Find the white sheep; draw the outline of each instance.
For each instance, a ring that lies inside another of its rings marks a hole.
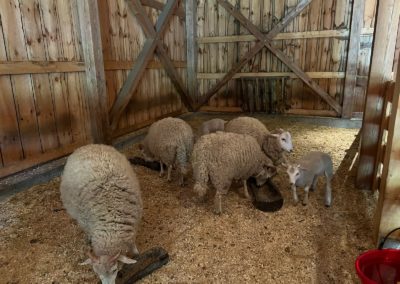
[[[215,212],[219,215],[222,211],[222,195],[227,193],[233,180],[243,180],[245,197],[249,198],[246,181],[251,176],[255,177],[259,185],[263,184],[266,180],[276,173],[276,169],[273,165],[271,160],[264,154],[254,137],[247,135],[233,133],[218,132],[206,135],[200,138],[195,145],[192,155],[192,164],[194,180],[195,180],[194,189],[200,198],[204,197],[207,191],[207,184],[209,180],[216,189],[215,202],[214,200]]]
[[[82,147],[74,151],[68,158],[62,176],[60,188],[62,202],[68,213],[80,226],[86,233],[91,244],[92,251],[88,253],[89,257],[83,264],[91,264],[103,283],[115,283],[116,276],[123,263],[135,263],[136,261],[128,257],[139,255],[135,242],[137,229],[142,217],[142,202],[139,182],[127,158],[111,146],[90,144]]]
[[[286,162],[287,160],[284,154],[286,152],[291,152],[293,149],[292,141],[290,133],[282,129],[278,129],[270,133],[264,124],[256,118],[242,116],[244,117],[238,117],[228,122],[225,127],[225,132],[230,132],[250,135],[254,137],[262,148],[266,155],[273,161],[275,165],[278,165],[281,161]]]
[[[218,118],[214,118],[214,119],[209,120],[202,123],[201,128],[201,135],[203,135],[219,131],[224,131],[225,123],[226,125],[227,121]]]
[[[188,171],[188,162],[193,148],[194,138],[192,127],[181,119],[169,117],[159,120],[151,125],[143,142],[139,146],[145,159],[149,161],[160,161],[160,177],[164,174],[163,165],[164,164],[168,166],[167,180],[171,182],[171,170],[176,163],[179,167],[181,175],[179,184],[184,185],[184,178]]]
[[[297,190],[296,187],[300,187],[304,188],[305,193],[303,201],[303,205],[308,205],[308,194],[310,189],[313,190],[316,188],[317,181],[319,176],[325,175],[326,179],[325,204],[327,207],[331,206],[332,194],[331,184],[331,180],[333,176],[333,166],[331,157],[327,154],[322,152],[314,151],[310,152],[304,156],[295,164],[291,164],[287,165],[287,173],[289,177],[295,204],[298,202]]]

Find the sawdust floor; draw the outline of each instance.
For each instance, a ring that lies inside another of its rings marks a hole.
[[[343,129],[299,123],[283,117],[261,117],[270,130],[278,126],[291,131],[295,147],[294,153],[290,157],[293,161],[304,152],[312,150],[322,150],[331,153],[337,171],[333,183],[333,207],[325,208],[323,204],[324,181],[320,180],[317,191],[310,193],[310,203],[307,207],[293,206],[286,176],[282,168],[274,179],[285,199],[283,209],[274,213],[266,213],[256,210],[240,193],[240,186],[233,187],[223,202],[224,214],[218,217],[212,213],[212,198],[205,203],[193,201],[192,182],[185,188],[179,188],[176,173],[172,184],[158,177],[158,173],[139,166],[134,167],[141,182],[144,205],[144,216],[137,240],[138,248],[143,251],[155,246],[163,246],[170,253],[170,262],[166,266],[144,279],[142,283],[165,282],[217,282],[239,283],[243,282],[286,283],[358,283],[354,270],[354,261],[357,255],[374,246],[372,232],[373,225],[372,218],[377,197],[353,187],[354,169],[349,172],[357,146],[355,141],[356,129]],[[85,259],[84,251],[88,249],[82,232],[63,210],[59,197],[59,177],[47,183],[35,186],[0,204],[0,283],[96,283],[96,278],[90,267],[82,267],[77,264]],[[188,121],[195,129],[208,115],[188,117]],[[138,154],[137,144],[123,151],[129,155]],[[222,115],[228,119],[234,116]]]

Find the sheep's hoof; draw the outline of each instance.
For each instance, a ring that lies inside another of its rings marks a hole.
[[[330,208],[331,206],[331,204],[325,204],[325,207]]]
[[[303,200],[302,204],[303,206],[307,206],[308,202],[304,202]]]
[[[219,208],[214,208],[214,213],[217,215],[221,215],[222,214],[222,210],[218,209]]]
[[[298,200],[294,200],[293,203],[294,206],[297,206],[298,202]]]

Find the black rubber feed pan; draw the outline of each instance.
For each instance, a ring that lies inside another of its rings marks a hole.
[[[138,165],[140,165],[148,168],[155,171],[160,171],[161,169],[160,167],[160,163],[156,161],[146,161],[145,159],[138,157],[134,157],[132,158],[128,158],[131,164]],[[164,166],[165,168],[165,165]]]
[[[283,205],[283,198],[280,192],[276,186],[269,178],[266,183],[261,186],[257,186],[256,179],[254,178],[249,178],[247,181],[249,192],[252,196],[253,201],[253,205],[258,209],[265,212],[273,212],[277,211],[281,209]]]

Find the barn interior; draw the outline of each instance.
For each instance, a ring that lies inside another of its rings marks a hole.
[[[280,166],[273,180],[283,197],[283,207],[275,212],[262,212],[243,196],[240,183],[234,183],[224,200],[224,212],[221,216],[213,214],[212,189],[206,202],[196,200],[191,175],[185,187],[179,187],[178,175],[174,170],[172,182],[158,176],[158,172],[139,165],[132,165],[140,182],[144,207],[143,219],[137,237],[137,245],[141,252],[160,245],[168,252],[170,259],[166,265],[142,279],[142,283],[177,282],[358,283],[354,262],[361,253],[375,248],[387,233],[400,226],[400,173],[400,121],[399,106],[400,2],[395,0],[198,0],[72,0],[12,0],[0,2],[0,272],[2,283],[97,283],[98,279],[91,267],[80,266],[90,248],[81,229],[63,208],[59,193],[60,177],[69,154],[83,145],[98,143],[113,145],[129,158],[141,156],[139,145],[151,124],[166,117],[179,117],[188,123],[197,135],[203,122],[213,118],[229,120],[239,116],[250,116],[258,119],[270,130],[281,128],[291,132],[294,148],[288,157],[294,162],[309,151],[324,151],[332,157],[335,173],[332,183],[334,204],[328,209],[323,204],[324,179],[319,181],[317,190],[311,192],[309,206],[293,205],[286,169]],[[389,236],[394,246],[400,235],[395,233]]]

